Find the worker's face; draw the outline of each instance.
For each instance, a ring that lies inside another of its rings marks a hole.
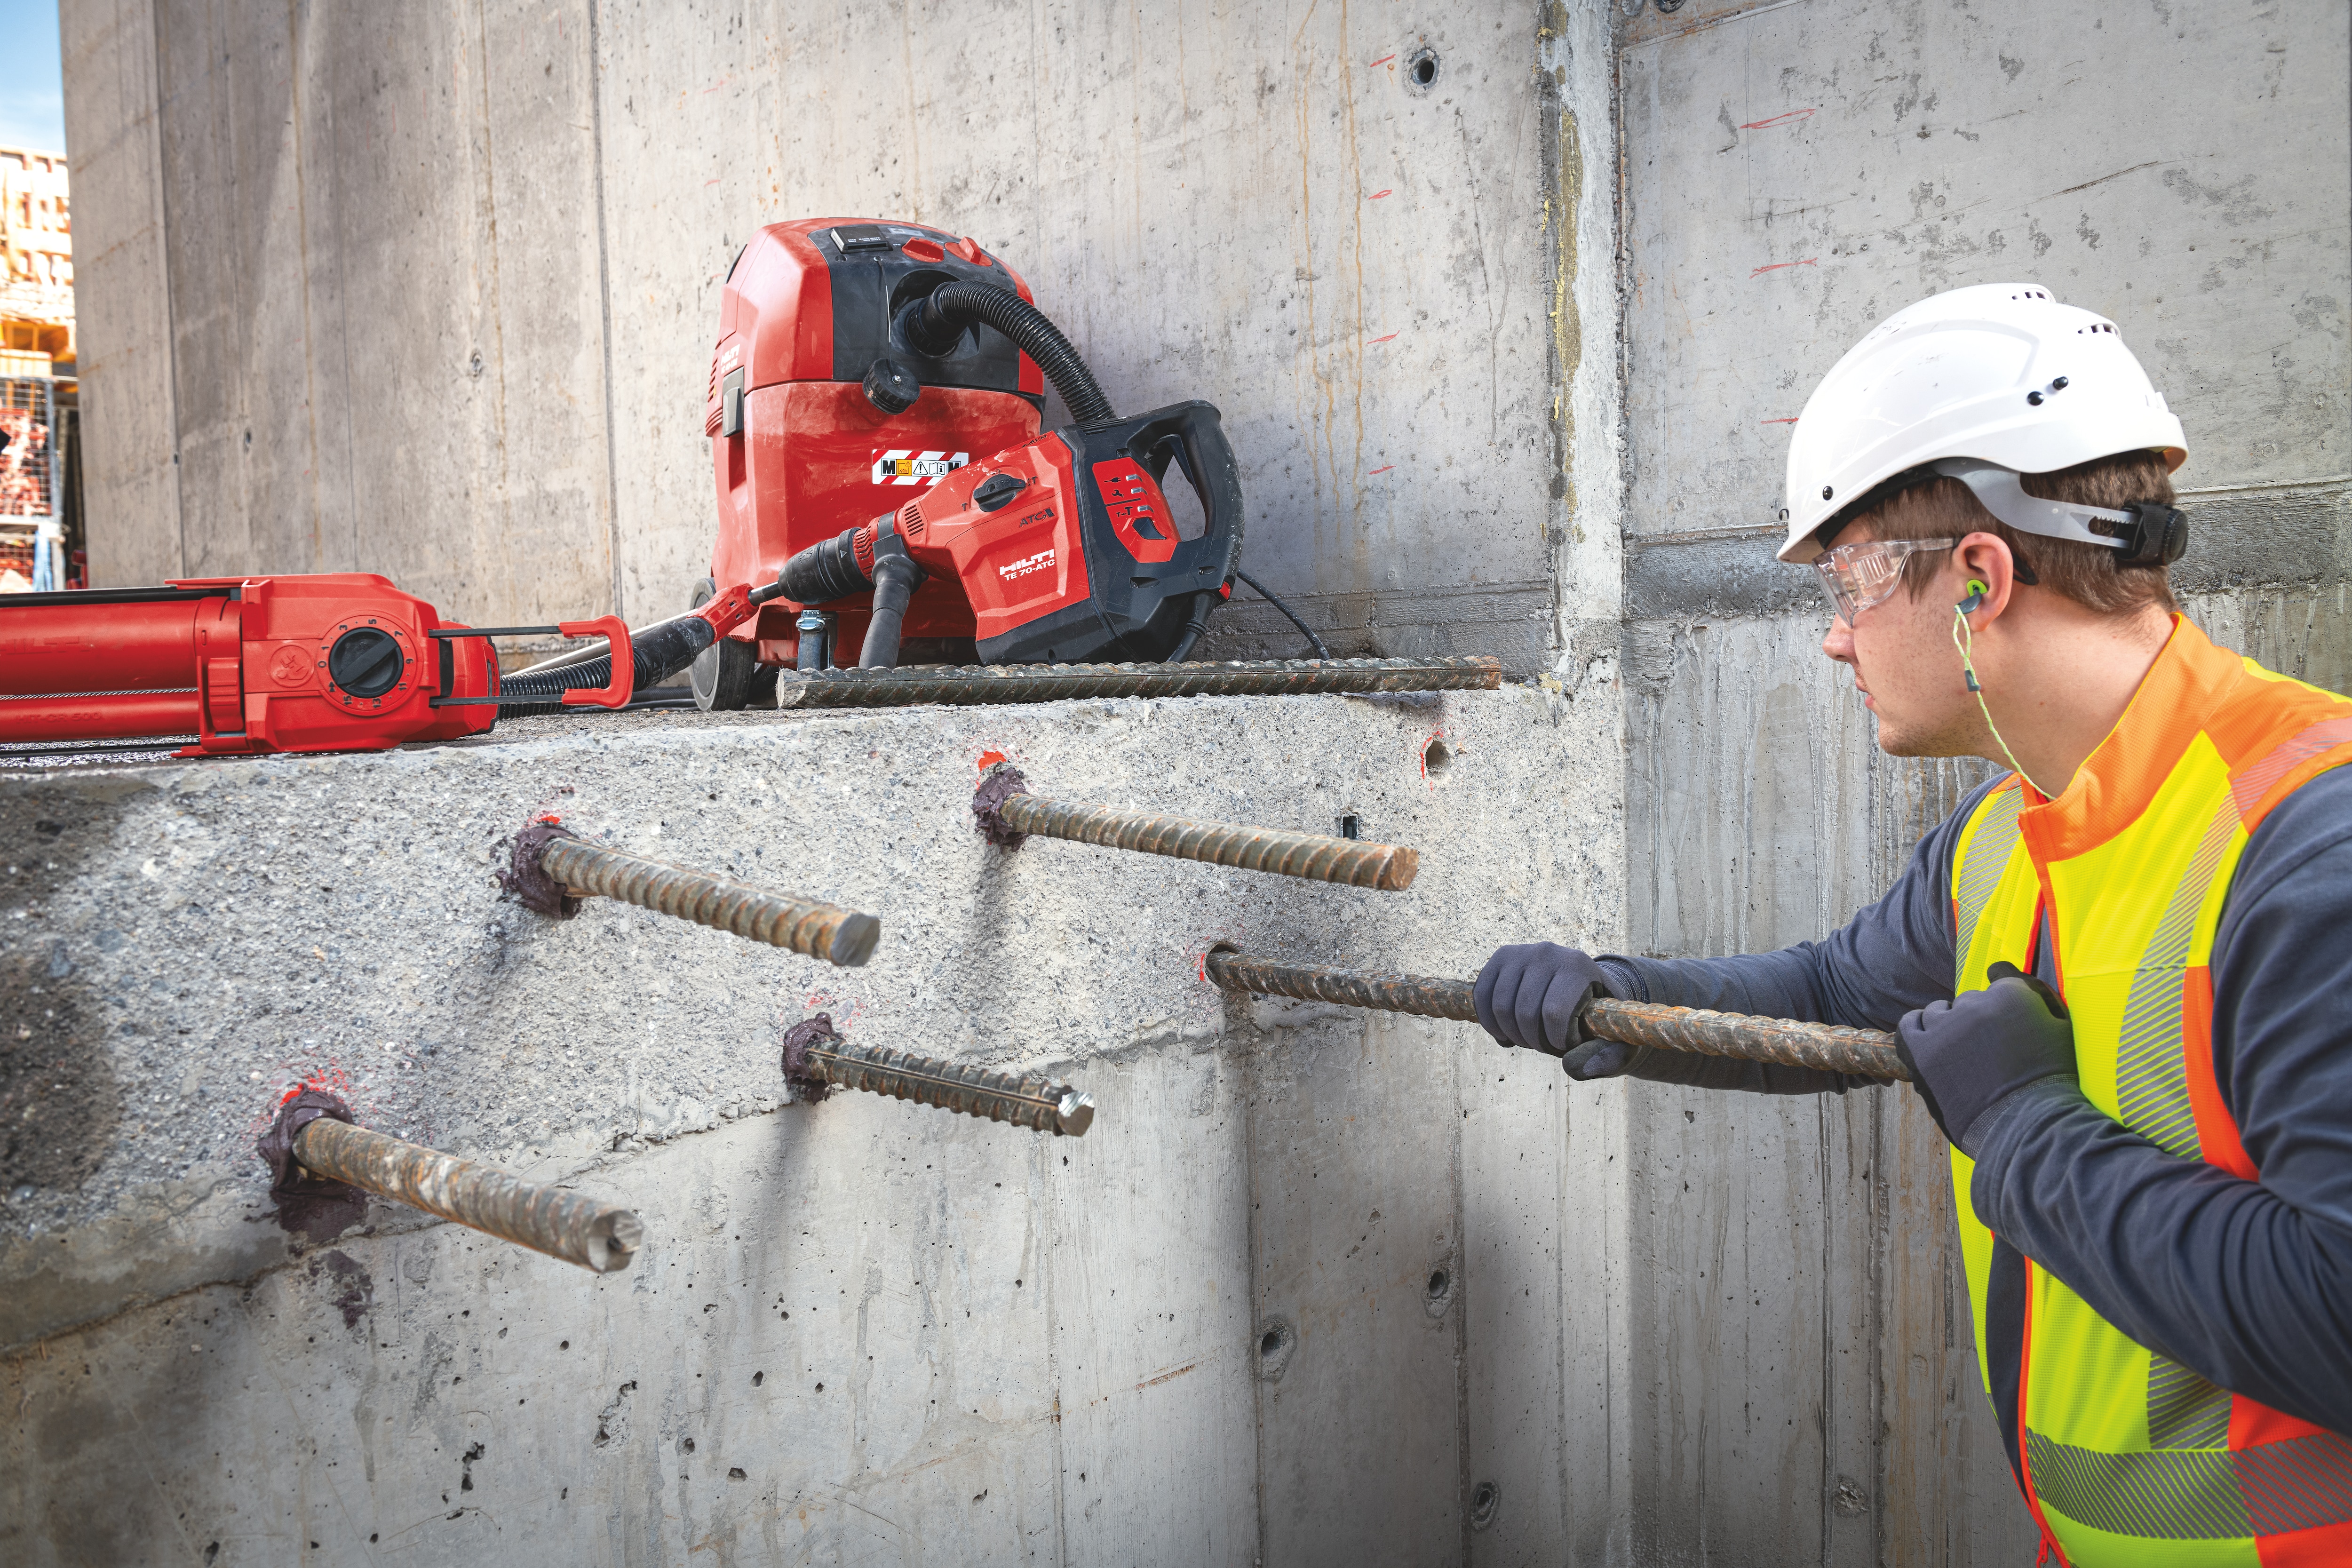
[[[1955,605],[1966,595],[1954,551],[1934,556],[1937,573],[1926,592],[1915,595],[1906,584],[1859,613],[1853,625],[1834,616],[1822,645],[1827,657],[1853,669],[1856,690],[1878,720],[1878,742],[1884,752],[1897,756],[1954,756],[1977,754],[1981,723],[1952,639]],[[1872,538],[1866,525],[1856,524],[1837,538],[1840,545]]]

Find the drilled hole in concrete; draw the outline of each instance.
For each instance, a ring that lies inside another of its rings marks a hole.
[[[1266,1323],[1260,1332],[1258,1345],[1260,1361],[1259,1374],[1269,1382],[1278,1380],[1296,1347],[1296,1333],[1290,1325],[1279,1319]]]
[[[1427,1283],[1427,1294],[1431,1300],[1443,1299],[1450,1290],[1451,1280],[1448,1273],[1444,1268],[1431,1271]]]
[[[1474,1488],[1471,1499],[1470,1522],[1474,1531],[1483,1531],[1493,1522],[1499,1507],[1499,1489],[1496,1483],[1488,1480],[1478,1482]]]
[[[1424,93],[1433,87],[1439,75],[1440,60],[1435,52],[1424,47],[1414,51],[1408,58],[1405,68],[1405,80],[1410,89]]]
[[[1351,812],[1342,815],[1339,819],[1339,836],[1345,839],[1357,840],[1361,838],[1361,823],[1360,815]]]
[[[1432,737],[1424,745],[1422,754],[1422,765],[1424,775],[1432,781],[1442,780],[1451,770],[1458,758],[1459,752],[1442,737]]]

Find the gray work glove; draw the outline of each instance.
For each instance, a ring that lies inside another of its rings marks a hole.
[[[1838,1073],[1636,1046],[1591,1036],[1578,1020],[1579,1011],[1591,996],[1613,996],[1605,971],[1586,952],[1549,942],[1507,946],[1495,952],[1475,982],[1474,996],[1480,1025],[1501,1044],[1528,1047],[1560,1057],[1567,1075],[1579,1082],[1624,1077],[1673,1085],[1777,1094],[1844,1092],[1848,1081]]]
[[[1625,1070],[1638,1048],[1588,1036],[1576,1015],[1592,997],[1611,994],[1604,973],[1587,952],[1553,943],[1537,942],[1502,947],[1492,955],[1475,984],[1474,998],[1481,1026],[1501,1044],[1536,1049],[1561,1058],[1568,1075],[1580,1080],[1613,1076]]]
[[[1897,1049],[1931,1115],[1953,1144],[1974,1157],[1969,1135],[1994,1105],[2026,1085],[2052,1078],[2076,1079],[2077,1068],[2070,1018],[2065,1004],[2046,983],[2000,962],[1988,968],[1988,986],[1906,1015],[1899,1020]]]

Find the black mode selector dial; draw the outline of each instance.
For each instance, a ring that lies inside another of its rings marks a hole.
[[[399,683],[406,662],[399,644],[390,633],[374,626],[361,626],[346,631],[334,641],[328,655],[328,673],[333,685],[354,699],[368,700],[383,697]]]
[[[971,493],[972,501],[983,511],[992,512],[1010,503],[1026,486],[1026,481],[1013,474],[999,472],[982,481]]]

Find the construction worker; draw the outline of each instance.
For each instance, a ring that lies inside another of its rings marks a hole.
[[[1502,948],[1484,968],[1475,993],[1481,1024],[1501,1042],[1558,1053],[1579,1080],[1617,1076],[1773,1093],[1843,1091],[1840,1075],[1633,1047],[1584,1037],[1577,1011],[1593,994],[1895,1030],[1918,1092],[1948,1141],[1979,1361],[2021,1491],[2059,1560],[2087,1568],[2107,1565],[2352,1563],[2352,703],[2217,647],[2177,610],[2166,572],[2188,539],[2168,477],[2186,457],[2183,429],[2108,321],[2028,284],[1945,292],[1886,320],[1837,363],[1803,408],[1789,458],[1784,561],[1811,563],[1836,607],[1822,651],[1849,668],[1890,755],[1987,757],[2004,770],[1922,841],[1895,888],[1832,936],[1771,953],[1702,961],[1599,956],[1545,942]]]

